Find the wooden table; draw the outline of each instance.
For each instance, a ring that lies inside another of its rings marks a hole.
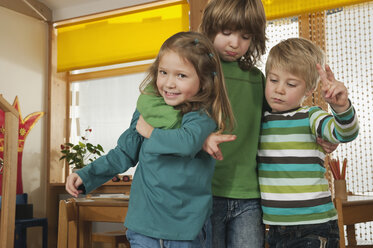
[[[338,216],[338,223],[340,234],[340,248],[351,247],[373,247],[373,245],[357,246],[356,240],[355,229],[354,224],[359,223],[373,221],[373,196],[352,195],[348,195],[346,200],[342,200],[338,198],[335,199]],[[347,235],[348,247],[345,243],[344,225],[348,226],[347,227]]]
[[[48,247],[56,247],[57,243],[58,235],[57,237],[58,229],[58,223],[60,196],[62,194],[68,194],[65,190],[65,184],[63,183],[48,184],[48,198],[47,207],[48,229]],[[118,194],[122,193],[129,194],[131,186],[132,181],[128,182],[122,182],[124,181],[117,182],[113,182],[110,180],[98,188],[91,193],[112,194],[116,193]]]
[[[83,248],[92,247],[92,222],[104,222],[123,223],[128,209],[128,199],[106,198],[97,199],[83,198],[79,198],[75,199],[70,199],[65,202],[72,203],[70,208],[67,209],[63,206],[65,201],[61,201],[60,206],[60,211],[66,211],[66,213],[60,213],[60,217],[58,247],[81,247]],[[65,237],[67,238],[67,242],[65,241]]]

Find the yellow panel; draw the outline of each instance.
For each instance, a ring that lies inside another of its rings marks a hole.
[[[57,53],[58,71],[63,71],[122,63],[147,59],[155,58],[162,43],[169,37],[175,33],[189,30],[189,5],[185,0],[177,3],[150,9],[138,12],[127,13],[120,16],[111,17],[78,24],[59,27],[57,29]]]
[[[265,9],[267,20],[277,19],[279,18],[293,16],[305,13],[331,9],[360,3],[364,2],[368,2],[370,0],[262,0]]]

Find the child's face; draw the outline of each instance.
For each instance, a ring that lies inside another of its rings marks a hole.
[[[215,48],[219,54],[220,58],[225,61],[236,61],[242,57],[247,51],[249,47],[251,40],[251,35],[238,31],[225,30],[216,34],[213,44]]]
[[[180,105],[193,96],[197,94],[200,88],[200,81],[196,71],[193,65],[187,60],[181,57],[176,53],[172,51],[168,51],[164,53],[159,62],[157,80],[157,87],[160,93],[163,97],[165,101],[168,105],[175,106]]]
[[[306,82],[301,78],[294,75],[282,69],[276,68],[272,68],[268,73],[266,80],[265,97],[273,112],[279,112],[286,111],[300,107],[303,100],[312,93],[312,90],[307,90],[306,86]]]

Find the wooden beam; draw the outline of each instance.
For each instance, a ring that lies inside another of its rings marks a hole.
[[[25,15],[41,20],[48,22],[52,22],[52,11],[44,4],[36,0],[0,0],[0,6],[4,7]]]
[[[21,0],[26,4],[35,12],[45,21],[49,22],[52,21],[52,11],[44,4],[36,0]]]
[[[11,105],[3,98],[2,94],[0,94],[0,109],[1,109],[5,112],[10,112],[15,116],[18,118],[19,114],[17,110]]]
[[[2,187],[2,202],[1,206],[0,229],[0,247],[14,247],[15,214],[16,194],[17,167],[18,141],[18,124],[19,120],[18,115],[19,114],[15,115],[11,112],[4,109],[3,110],[5,113],[5,122],[4,145],[4,163]]]
[[[117,76],[135,73],[145,72],[150,66],[152,64],[142,64],[144,65],[139,65],[120,68],[111,69],[98,71],[84,73],[76,74],[70,74],[69,77],[69,82],[81,81],[86,80],[102,78]]]
[[[198,31],[201,21],[203,12],[204,9],[207,4],[208,0],[189,0],[190,8],[190,30],[193,31]]]

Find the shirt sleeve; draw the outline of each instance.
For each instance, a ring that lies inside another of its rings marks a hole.
[[[169,105],[165,103],[163,97],[155,95],[153,87],[149,85],[145,88],[146,94],[141,94],[137,101],[137,108],[140,113],[143,117],[145,121],[151,125],[152,127],[157,128],[168,129],[179,128],[181,125],[182,116],[179,110],[174,109],[174,107]]]
[[[216,125],[214,121],[204,113],[200,112],[189,112],[183,116],[181,128],[169,130],[158,129],[154,129],[151,135],[144,145],[144,152],[148,153],[161,154],[166,155],[166,154],[184,157],[188,156],[193,157],[200,151],[206,138],[216,129]]]
[[[349,142],[353,140],[358,136],[359,128],[358,122],[355,110],[350,103],[350,108],[342,113],[335,113],[332,109],[332,115],[324,111],[318,107],[311,107],[310,112],[310,123],[313,133],[318,137],[320,137],[332,143],[344,143]]]
[[[122,134],[118,140],[117,145],[114,149],[110,150],[106,155],[102,156],[83,168],[77,171],[77,174],[82,178],[87,194],[118,174],[127,171],[131,167],[135,166],[139,159],[139,152],[144,139],[136,130],[137,121],[140,115],[138,111],[134,112],[130,127]]]

